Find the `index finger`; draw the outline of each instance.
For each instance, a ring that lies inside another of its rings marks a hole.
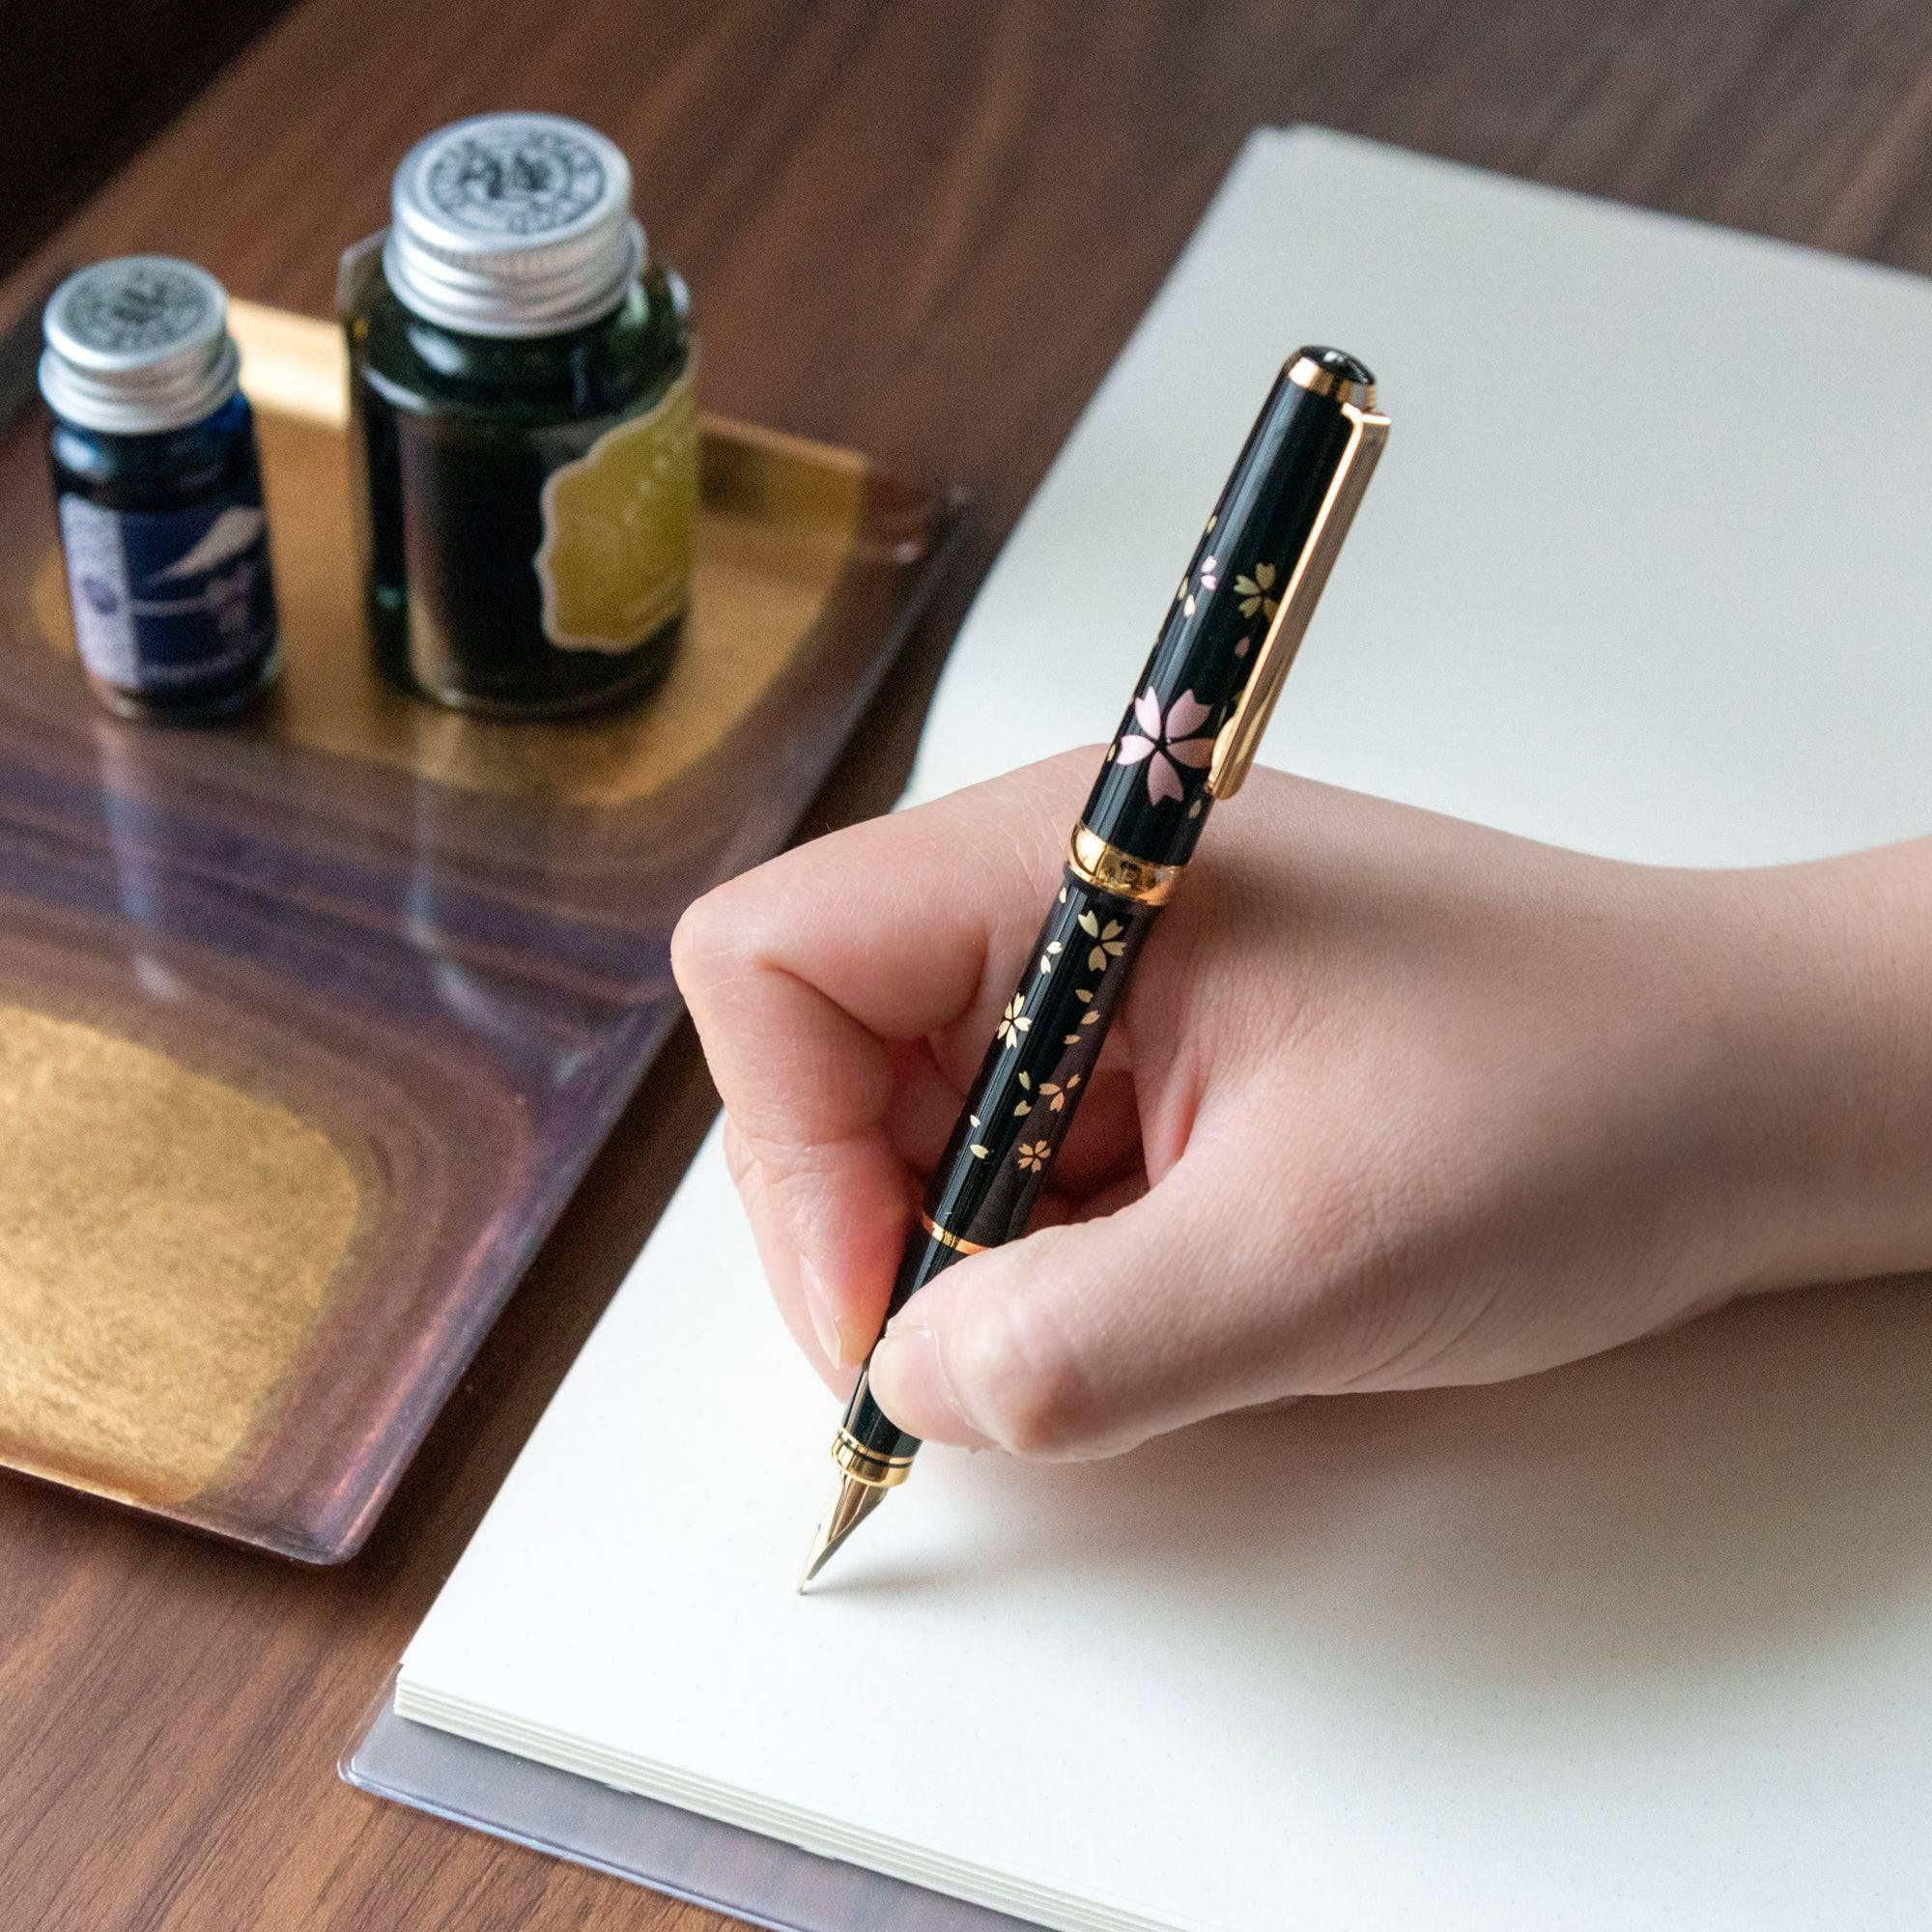
[[[930,1038],[941,1065],[963,1084],[978,1060],[1064,856],[1064,841],[1094,757],[1075,753],[809,843],[715,890],[690,907],[673,935],[671,959],[733,1127],[735,1172],[773,1289],[795,1334],[815,1337],[824,1364],[856,1363],[878,1330],[903,1237],[914,1180],[890,1132],[895,1044]]]

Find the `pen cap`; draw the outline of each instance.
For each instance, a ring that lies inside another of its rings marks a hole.
[[[1360,361],[1339,350],[1311,347],[1299,351],[1283,367],[1244,444],[1184,573],[1082,816],[1084,830],[1118,852],[1156,867],[1186,863],[1212,801],[1237,789],[1385,436],[1388,419],[1376,412],[1374,378]]]

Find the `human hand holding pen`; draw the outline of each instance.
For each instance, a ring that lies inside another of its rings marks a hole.
[[[1613,864],[1257,769],[1148,948],[1053,1176],[1041,1227],[1007,1247],[965,1258],[906,1304],[872,1359],[874,1395],[914,1435],[1045,1456],[1104,1455],[1216,1411],[1295,1395],[1502,1379],[1614,1346],[1747,1292],[1932,1265],[1932,840],[1806,866],[1713,873]],[[1031,944],[1096,753],[1089,750],[805,846],[707,895],[680,925],[673,956],[727,1110],[727,1148],[781,1308],[807,1353],[840,1387],[877,1333],[908,1219]]]

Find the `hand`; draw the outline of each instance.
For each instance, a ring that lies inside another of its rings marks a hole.
[[[895,1422],[925,1438],[1051,1456],[1105,1455],[1215,1411],[1304,1394],[1498,1380],[1606,1349],[1753,1290],[1907,1268],[1932,1261],[1932,842],[1800,867],[1709,873],[1611,863],[1261,770],[1215,823],[1149,945],[1065,1150],[1040,1225],[1020,1242],[959,1262],[902,1309],[873,1357],[873,1391]],[[672,955],[728,1114],[725,1147],[780,1305],[800,1344],[837,1386],[876,1337],[910,1212],[1029,951],[1096,756],[1083,753],[818,840],[718,889],[679,924]]]

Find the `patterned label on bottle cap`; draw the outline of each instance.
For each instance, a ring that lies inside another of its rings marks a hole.
[[[461,133],[432,155],[422,188],[428,203],[456,227],[486,237],[542,236],[568,227],[595,210],[605,198],[608,181],[602,158],[588,143],[562,128],[511,122],[498,126],[482,126]]]
[[[132,258],[104,264],[76,278],[62,304],[60,322],[72,342],[111,356],[132,358],[161,352],[196,337],[212,326],[214,305],[206,279],[167,261],[154,258]]]
[[[697,426],[692,368],[688,366],[655,406],[601,434],[582,456],[562,465],[548,477],[541,492],[542,542],[533,562],[542,591],[542,622],[545,635],[559,648],[616,654],[634,648],[685,608],[689,596],[698,498]]]

